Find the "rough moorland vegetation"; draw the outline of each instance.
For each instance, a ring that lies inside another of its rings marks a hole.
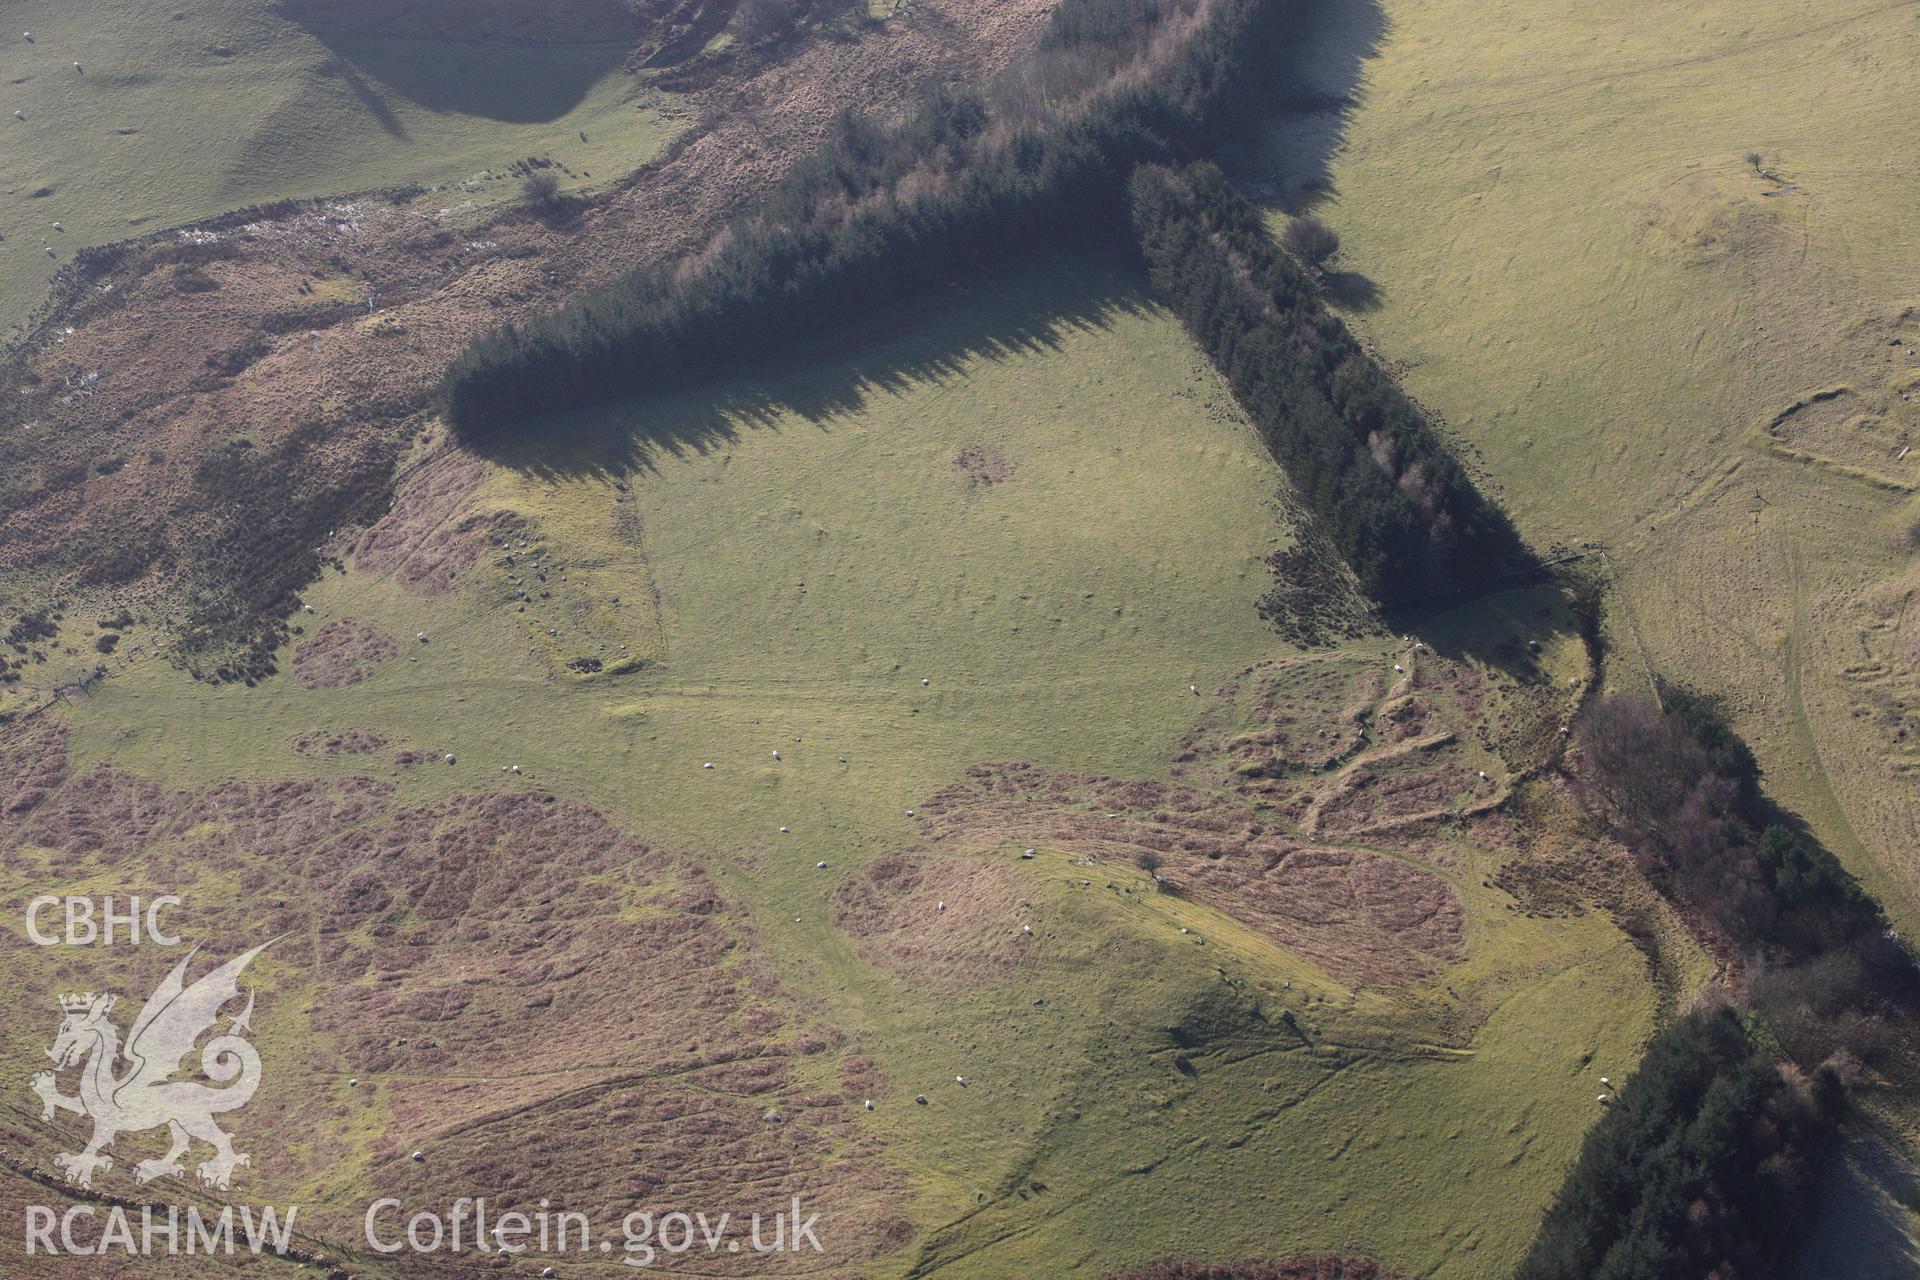
[[[540,414],[711,377],[977,268],[1057,249],[1126,243],[1124,187],[1134,163],[1169,158],[1200,144],[1245,90],[1264,38],[1294,9],[1293,0],[1064,0],[1034,55],[987,89],[937,92],[897,126],[847,112],[819,151],[798,165],[766,202],[685,262],[635,271],[530,324],[504,326],[475,339],[449,367],[442,387],[445,415],[469,442],[512,429]]]

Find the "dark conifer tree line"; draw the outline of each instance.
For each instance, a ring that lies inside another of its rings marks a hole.
[[[1285,32],[1302,0],[1062,0],[1032,58],[985,93],[943,89],[896,126],[844,113],[825,144],[797,165],[760,206],[691,260],[641,270],[583,295],[548,317],[483,334],[452,363],[442,384],[445,415],[470,443],[538,421],[543,414],[714,377],[965,274],[1060,249],[1144,252],[1154,285],[1225,374],[1312,511],[1374,597],[1392,604],[1451,590],[1529,563],[1505,518],[1479,495],[1413,406],[1321,303],[1314,282],[1269,240],[1259,216],[1212,167],[1164,168],[1216,140],[1224,122],[1246,115],[1259,60]]]
[[[1655,1038],[1638,1068],[1584,1141],[1580,1155],[1544,1217],[1541,1229],[1516,1274],[1516,1280],[1700,1280],[1706,1276],[1758,1280],[1790,1275],[1799,1230],[1806,1221],[1815,1168],[1842,1108],[1840,1082],[1823,1072],[1806,1085],[1791,1080],[1754,1048],[1746,1027],[1731,1008],[1688,1014]]]
[[[1261,214],[1209,163],[1179,170],[1144,163],[1130,182],[1130,213],[1155,292],[1172,308],[1223,375],[1292,483],[1371,595],[1387,604],[1432,595],[1524,566],[1528,558],[1503,513],[1485,500],[1415,407],[1323,304],[1315,281],[1273,243]]]
[[[1869,1062],[1883,1050],[1889,1018],[1920,1000],[1920,971],[1879,905],[1801,820],[1781,809],[1761,790],[1759,764],[1710,699],[1681,687],[1665,686],[1660,703],[1624,694],[1603,696],[1584,713],[1575,743],[1583,762],[1577,780],[1649,879],[1666,897],[1712,928],[1748,975],[1749,998],[1787,1055],[1809,1070],[1836,1056]]]
[[[1728,1007],[1691,1014],[1661,1031],[1592,1131],[1546,1215],[1515,1280],[1692,1280],[1698,1276],[1765,1280],[1788,1275],[1813,1199],[1818,1164],[1844,1109],[1845,1080],[1867,1063],[1898,1071],[1885,1040],[1920,992],[1913,958],[1890,929],[1882,910],[1806,827],[1763,795],[1757,760],[1708,698],[1668,686],[1660,702],[1612,694],[1589,709],[1580,730],[1581,782],[1655,884],[1683,910],[1708,923],[1736,954],[1747,1018]]]
[[[1139,254],[1155,289],[1222,373],[1302,499],[1376,600],[1401,603],[1486,581],[1532,564],[1504,514],[1483,498],[1418,410],[1324,305],[1314,278],[1274,243],[1261,217],[1211,165],[1188,163],[1244,105],[1262,52],[1309,0],[1062,0],[1031,62],[989,92],[943,90],[894,126],[848,113],[758,208],[689,260],[629,274],[532,323],[506,326],[477,339],[451,364],[442,387],[445,416],[470,443],[525,428],[552,412],[715,377],[968,273],[1051,252],[1105,246]],[[1519,1272],[1521,1280],[1724,1276],[1752,1280],[1781,1273],[1816,1159],[1840,1110],[1840,1074],[1825,1063],[1808,1074],[1776,1067],[1737,1014],[1723,1010],[1688,1015],[1657,1035],[1638,1071],[1595,1126]],[[1698,705],[1682,700],[1618,754],[1621,762],[1670,763],[1624,779],[1611,802],[1640,806],[1643,864],[1680,903],[1740,929],[1733,940],[1822,983],[1836,1012],[1867,1013],[1912,971],[1887,951],[1880,912],[1804,828],[1763,809],[1746,748]],[[1758,1020],[1799,1058],[1832,1044],[1833,1017],[1786,1032],[1781,1008],[1758,999]]]
[[[1063,0],[1032,59],[986,94],[955,89],[931,95],[907,121],[889,128],[856,113],[840,116],[827,143],[798,165],[753,215],[740,220],[692,261],[640,270],[583,295],[546,318],[485,333],[456,358],[444,377],[441,405],[450,422],[469,441],[517,428],[545,413],[713,377],[971,271],[1050,251],[1126,241],[1125,182],[1137,161],[1169,157],[1196,145],[1247,90],[1249,62],[1300,0],[1295,0],[1165,0]]]

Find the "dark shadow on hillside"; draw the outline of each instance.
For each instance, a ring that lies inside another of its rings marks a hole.
[[[1301,16],[1275,44],[1269,68],[1255,97],[1255,119],[1249,122],[1242,141],[1224,150],[1218,161],[1254,202],[1292,214],[1306,212],[1337,198],[1332,176],[1334,159],[1344,145],[1349,120],[1363,98],[1367,63],[1376,55],[1391,26],[1380,0],[1324,0],[1301,8]]]
[[[834,334],[758,369],[717,382],[614,403],[533,423],[511,437],[474,446],[491,461],[545,479],[593,477],[608,479],[657,469],[664,461],[726,447],[747,430],[776,428],[796,417],[825,431],[840,416],[859,412],[876,399],[909,394],[917,385],[966,377],[970,364],[1060,350],[1069,333],[1107,329],[1116,317],[1151,310],[1142,280],[1124,271],[1073,260],[948,290],[877,316],[862,332]]]
[[[1376,283],[1362,273],[1350,271],[1334,271],[1325,273],[1322,280],[1322,290],[1326,299],[1336,307],[1349,312],[1371,312],[1383,306],[1384,295]]]
[[[1378,607],[1380,622],[1396,634],[1423,641],[1443,657],[1470,658],[1502,672],[1524,686],[1551,680],[1546,665],[1555,649],[1568,644],[1591,645],[1595,565],[1604,560],[1604,549],[1572,549],[1557,545],[1546,559],[1524,544],[1495,503],[1488,510],[1496,520],[1474,561],[1456,563],[1449,575],[1456,585],[1419,599],[1400,601]]]
[[[1920,1250],[1908,1229],[1913,1206],[1920,1205],[1920,1183],[1901,1152],[1899,1140],[1871,1121],[1856,1118],[1845,1132],[1845,1149],[1831,1158],[1801,1261],[1800,1275],[1846,1274],[1884,1280],[1912,1280],[1920,1277]],[[1868,1259],[1872,1260],[1868,1268],[1846,1271]]]
[[[1451,603],[1430,602],[1425,606],[1382,609],[1382,619],[1391,631],[1423,642],[1439,657],[1472,660],[1503,674],[1521,686],[1546,687],[1554,678],[1544,663],[1560,647],[1581,642],[1571,600],[1546,569],[1515,574],[1507,581],[1483,591],[1463,593]]]
[[[1298,7],[1294,18],[1272,38],[1264,53],[1266,74],[1259,79],[1231,141],[1223,143],[1214,158],[1244,195],[1267,213],[1294,216],[1314,211],[1338,233],[1337,192],[1333,174],[1353,117],[1364,101],[1369,63],[1378,55],[1392,28],[1381,0],[1322,0]],[[1399,632],[1425,636],[1421,628],[1470,604],[1553,581],[1550,569],[1527,547],[1505,512],[1471,478],[1474,512],[1461,526],[1470,529],[1448,563],[1435,565],[1425,578],[1436,586],[1431,595],[1379,603],[1379,619]],[[1484,637],[1456,626],[1450,639],[1459,655],[1473,657],[1526,682],[1541,676],[1526,648],[1514,651],[1511,636]],[[1334,269],[1319,274],[1319,292],[1330,311],[1351,315],[1379,310],[1386,302],[1379,284],[1360,272]],[[1423,408],[1420,414],[1438,434],[1438,425]]]
[[[401,140],[408,140],[409,133],[381,97],[352,66],[339,58],[319,69],[319,74],[339,77],[349,88],[363,107],[372,115],[387,134]]]
[[[534,7],[447,0],[404,6],[370,0],[282,0],[279,13],[329,48],[347,82],[392,134],[397,126],[369,80],[394,95],[436,112],[450,112],[517,124],[545,123],[559,118],[579,104],[594,83],[619,68],[647,32],[623,0],[570,0]]]

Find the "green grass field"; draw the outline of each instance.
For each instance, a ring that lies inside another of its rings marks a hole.
[[[167,6],[78,6],[33,0],[9,8],[10,28],[0,40],[0,138],[0,325],[10,331],[40,300],[47,280],[76,250],[282,197],[318,197],[404,183],[444,184],[450,209],[517,196],[519,185],[504,170],[529,156],[548,156],[573,170],[569,188],[612,181],[655,155],[688,122],[680,108],[620,67],[632,44],[613,29],[586,29],[577,41],[530,46],[480,38],[436,39],[384,26],[360,13],[330,25],[323,5],[302,9],[319,15],[304,26],[270,0],[183,0]]]
[[[1920,807],[1914,804],[1916,665],[1902,650],[1915,589],[1907,537],[1920,458],[1899,451],[1920,436],[1916,306],[1920,301],[1920,225],[1912,218],[1913,102],[1920,97],[1920,28],[1911,5],[1803,3],[1555,6],[1390,0],[1383,7],[1329,6],[1304,58],[1336,93],[1358,76],[1356,105],[1343,130],[1323,115],[1281,129],[1268,177],[1279,204],[1312,204],[1344,237],[1340,279],[1352,319],[1482,463],[1492,488],[1535,542],[1603,540],[1618,584],[1619,679],[1636,681],[1647,666],[1724,696],[1783,804],[1804,814],[1909,933],[1920,920]],[[1880,1194],[1873,1219],[1896,1236],[1915,1232],[1911,1195]],[[1846,407],[1767,428],[1789,406],[1839,384]],[[1912,1247],[1879,1251],[1887,1274],[1912,1275]],[[1871,1274],[1818,1253],[1809,1274]],[[1323,150],[1338,141],[1325,165],[1298,161],[1301,141]]]
[[[1200,354],[1130,279],[1059,264],[929,301],[896,338],[815,353],[799,367],[548,423],[537,443],[498,459],[467,510],[504,516],[547,556],[544,579],[488,549],[454,592],[430,596],[355,563],[309,590],[305,631],[354,617],[401,642],[364,683],[309,690],[283,671],[257,688],[199,686],[127,642],[99,691],[66,711],[76,774],[101,761],[190,792],[232,779],[381,777],[404,806],[499,789],[548,788],[708,867],[803,1020],[833,1023],[888,1077],[865,1124],[908,1196],[914,1231],[873,1276],[1088,1276],[1172,1253],[1219,1259],[1323,1250],[1370,1255],[1408,1276],[1506,1276],[1595,1114],[1596,1076],[1624,1077],[1649,1033],[1712,969],[1665,919],[1658,972],[1602,912],[1536,910],[1493,882],[1527,853],[1447,825],[1429,865],[1459,897],[1465,956],[1410,984],[1356,984],[1195,899],[1154,892],[1145,872],[1061,839],[970,838],[946,851],[1006,873],[1013,903],[983,929],[1037,926],[1020,965],[965,982],[879,964],[833,918],[839,893],[876,859],[929,841],[909,811],[989,760],[1155,781],[1249,665],[1296,656],[1256,611],[1295,520],[1284,481]],[[1300,61],[1352,111],[1293,117],[1234,166],[1284,210],[1311,206],[1343,235],[1331,291],[1537,545],[1605,543],[1618,685],[1656,669],[1724,696],[1782,803],[1806,815],[1908,932],[1920,924],[1920,583],[1902,539],[1919,515],[1920,349],[1920,232],[1911,215],[1920,32],[1911,4],[1712,1],[1677,9],[1394,0],[1321,4]],[[160,14],[100,13],[34,0],[0,36],[0,323],[18,323],[72,250],[256,201],[414,181],[445,184],[448,208],[513,197],[517,182],[475,177],[547,153],[593,185],[652,157],[687,121],[620,63],[629,47],[602,28],[532,46],[328,20],[326,7],[183,0]],[[1911,1098],[1871,1089],[1804,1262],[1807,1277],[1920,1275]],[[350,1216],[407,1080],[367,1070],[369,1106],[335,1089],[332,1120],[275,1146],[309,1173],[276,1189]],[[1420,625],[1433,646],[1487,655],[1546,617],[1548,687],[1588,674],[1554,597],[1517,592]],[[121,883],[130,869],[27,856],[0,867],[0,898]],[[265,866],[206,868],[188,896],[230,914],[255,911]],[[390,745],[365,756],[298,755],[303,733],[376,730]],[[31,681],[76,675],[96,659],[82,622]],[[1406,642],[1380,634],[1314,659],[1384,669]],[[313,1028],[290,1016],[263,1043],[293,1060]],[[22,983],[50,991],[69,975],[30,955]],[[0,1060],[11,1080],[40,1046],[24,1038]],[[264,979],[298,990],[299,968],[276,957]],[[1493,679],[1496,709],[1522,711],[1520,689]],[[629,672],[583,678],[563,665],[582,658]],[[397,746],[458,760],[400,768]]]
[[[1345,236],[1340,265],[1378,293],[1350,316],[1406,371],[1407,383],[1483,461],[1491,486],[1536,541],[1603,539],[1612,549],[1638,636],[1655,666],[1730,696],[1788,803],[1827,825],[1827,838],[1909,922],[1917,893],[1902,829],[1866,793],[1893,785],[1885,750],[1854,778],[1821,760],[1867,754],[1833,704],[1843,674],[1809,652],[1820,640],[1795,615],[1840,609],[1899,565],[1898,538],[1915,509],[1902,492],[1769,451],[1755,428],[1801,396],[1836,383],[1859,384],[1888,422],[1887,444],[1873,446],[1879,472],[1906,484],[1920,478],[1913,456],[1896,461],[1902,437],[1920,429],[1920,409],[1902,397],[1920,361],[1911,355],[1919,237],[1897,179],[1912,146],[1899,110],[1920,88],[1911,9],[1886,5],[1693,7],[1652,20],[1631,5],[1537,19],[1523,5],[1474,10],[1471,24],[1448,2],[1390,5],[1384,47],[1363,64],[1359,103],[1319,207]],[[1318,34],[1326,49],[1365,46],[1368,26],[1356,8]],[[1714,565],[1713,573],[1672,575],[1674,556]]]
[[[1594,1077],[1630,1069],[1660,1000],[1643,956],[1600,914],[1529,916],[1486,882],[1511,853],[1456,837],[1442,871],[1464,906],[1467,958],[1412,986],[1357,989],[1198,902],[1157,894],[1131,865],[1082,869],[1069,842],[1021,862],[1013,845],[967,855],[1007,863],[1035,932],[1033,957],[1009,974],[954,988],[867,962],[829,918],[835,890],[873,858],[922,838],[905,812],[982,760],[1164,779],[1176,744],[1208,709],[1188,688],[1213,689],[1249,663],[1290,653],[1256,615],[1270,553],[1290,538],[1284,480],[1177,324],[1121,279],[1065,266],[978,290],[896,340],[793,373],[554,424],[554,443],[493,473],[474,507],[515,512],[559,565],[524,612],[491,556],[452,594],[414,595],[388,574],[328,573],[303,626],[354,616],[402,640],[401,652],[361,684],[306,690],[284,673],[255,689],[193,685],[159,660],[136,659],[70,717],[76,771],[102,759],[170,786],[200,788],[230,777],[391,776],[405,804],[466,791],[537,786],[594,804],[646,839],[701,859],[748,914],[780,979],[878,1060],[892,1082],[869,1121],[910,1188],[918,1233],[873,1275],[1090,1275],[1174,1252],[1221,1258],[1326,1249],[1368,1253],[1411,1275],[1494,1278],[1511,1268],[1594,1112]],[[458,759],[402,771],[384,754],[330,759],[295,755],[298,734],[351,726]],[[1505,634],[1552,603],[1522,596],[1423,629],[1438,647]],[[580,679],[558,661],[625,651],[646,664],[631,676]],[[1173,1069],[1166,1027],[1201,1027],[1187,1074]],[[1348,657],[1384,668],[1400,640],[1356,640]],[[1582,668],[1570,641],[1549,655],[1553,685]],[[359,1150],[365,1116],[315,1140]],[[22,892],[39,870],[18,866],[4,891]],[[1311,1044],[1277,1021],[1294,1011]]]

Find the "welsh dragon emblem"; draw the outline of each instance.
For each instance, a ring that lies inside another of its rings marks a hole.
[[[215,1116],[241,1108],[252,1098],[261,1078],[260,1058],[248,1038],[254,996],[225,1032],[208,1041],[200,1053],[200,1068],[214,1084],[172,1078],[203,1033],[216,1024],[222,1007],[239,997],[238,976],[269,943],[248,951],[186,986],[185,975],[197,951],[180,960],[142,1007],[123,1042],[110,1016],[118,998],[110,994],[85,993],[59,997],[63,1020],[48,1054],[57,1069],[34,1074],[30,1088],[41,1099],[43,1120],[52,1120],[57,1112],[71,1112],[93,1120],[93,1135],[82,1152],[56,1155],[53,1161],[69,1182],[87,1188],[96,1169],[111,1168],[114,1160],[103,1152],[120,1134],[167,1127],[172,1144],[164,1156],[137,1163],[134,1177],[141,1183],[183,1174],[182,1158],[196,1139],[213,1147],[213,1156],[196,1167],[201,1181],[226,1190],[235,1167],[250,1164],[250,1156],[234,1151],[231,1138],[215,1123]],[[77,1097],[58,1092],[57,1071],[81,1067]]]

